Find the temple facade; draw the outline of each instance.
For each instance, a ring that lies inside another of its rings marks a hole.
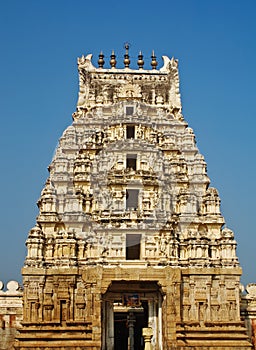
[[[15,349],[58,350],[227,350],[249,350],[251,346],[240,313],[240,282],[241,270],[236,253],[236,243],[233,232],[226,227],[221,211],[218,191],[211,187],[204,158],[197,148],[193,131],[183,118],[179,87],[178,61],[163,56],[163,66],[158,70],[156,56],[152,53],[151,70],[144,69],[143,54],[138,54],[138,69],[131,69],[128,45],[124,57],[124,68],[118,68],[114,51],[110,57],[109,68],[105,68],[104,55],[100,53],[97,68],[92,64],[92,54],[78,59],[79,81],[79,97],[72,124],[63,133],[49,169],[49,175],[38,202],[39,212],[36,225],[29,233],[27,241],[27,255],[23,269],[23,316],[22,325],[16,338]]]

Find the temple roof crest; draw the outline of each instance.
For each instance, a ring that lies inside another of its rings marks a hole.
[[[179,87],[178,60],[163,56],[163,65],[160,69],[156,69],[157,65],[156,57],[154,52],[152,52],[151,70],[143,69],[144,63],[142,52],[138,56],[138,69],[130,69],[130,59],[127,48],[124,57],[124,68],[116,68],[116,56],[113,50],[110,59],[110,68],[104,68],[105,61],[103,52],[99,54],[98,67],[95,67],[92,62],[92,54],[78,58],[79,84],[80,86],[77,107],[77,114],[73,117],[79,120],[79,111],[89,111],[96,107],[111,105],[120,101],[130,101],[133,99],[149,105],[163,108],[168,111],[177,110],[181,110],[181,105]]]

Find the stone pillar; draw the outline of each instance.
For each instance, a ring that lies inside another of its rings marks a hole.
[[[162,297],[159,292],[158,297],[158,334],[157,338],[159,349],[160,350],[162,350],[162,326],[163,322],[162,315]]]
[[[206,293],[207,297],[206,306],[207,304],[206,311],[206,321],[210,321],[211,319],[211,289],[212,283],[209,279],[206,283],[206,291],[207,289]]]
[[[190,320],[193,321],[198,320],[197,313],[197,309],[195,303],[195,283],[192,277],[189,283],[190,291],[189,301],[191,306],[190,311]]]
[[[150,299],[152,300],[148,300],[148,327],[152,328],[153,334],[152,340],[152,344],[154,344],[156,343],[157,335],[157,330],[156,313],[157,315],[156,308],[156,303],[154,299]]]
[[[153,300],[148,300],[148,321],[149,325],[153,328],[154,320],[154,304]]]
[[[142,331],[143,339],[144,337],[145,346],[144,350],[152,350],[152,348],[151,339],[153,335],[153,331],[152,328],[143,328]]]
[[[134,325],[136,321],[136,319],[133,312],[130,311],[127,318],[129,331],[129,337],[128,350],[134,350]]]
[[[107,304],[106,322],[107,326],[107,349],[114,349],[114,316],[113,303],[111,302],[106,302]]]

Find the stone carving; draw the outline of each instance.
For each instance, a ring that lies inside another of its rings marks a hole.
[[[177,61],[164,56],[164,65],[159,71],[155,70],[153,75],[151,71],[140,69],[139,75],[127,75],[124,80],[123,71],[115,68],[110,71],[103,69],[98,70],[91,64],[91,54],[78,59],[79,79],[80,88],[77,108],[77,112],[73,116],[75,120],[79,118],[83,115],[83,111],[87,111],[97,106],[115,103],[120,100],[131,100],[135,101],[138,99],[146,103],[153,104],[160,107],[165,106],[171,111],[179,111],[181,107],[179,89],[179,79],[177,65]],[[109,84],[109,79],[115,81],[115,85]],[[152,81],[154,81],[155,85],[152,90]]]
[[[141,89],[139,85],[137,84],[123,84],[123,87],[122,85],[117,93],[117,98],[119,99],[132,100],[141,99]]]

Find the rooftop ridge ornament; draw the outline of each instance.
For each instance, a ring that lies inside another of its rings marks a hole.
[[[156,62],[156,57],[154,51],[153,49],[151,57],[152,58],[151,63],[152,69],[155,70],[158,64],[157,60]]]
[[[124,62],[125,68],[129,68],[130,63],[129,54],[129,49],[130,45],[129,43],[125,43],[125,45],[124,46],[126,51],[124,57]]]
[[[73,113],[73,118],[77,120],[85,113],[97,107],[109,106],[124,101],[132,100],[146,104],[150,104],[160,109],[164,109],[174,113],[176,119],[182,119],[181,108],[181,103],[179,85],[178,60],[162,55],[163,65],[157,69],[158,64],[153,50],[152,55],[151,67],[145,70],[144,57],[141,50],[136,61],[136,68],[130,68],[129,44],[125,44],[125,67],[120,68],[116,68],[116,55],[114,49],[109,56],[108,63],[109,67],[105,67],[104,55],[101,50],[98,60],[98,68],[92,64],[92,53],[78,59],[79,81],[79,93],[77,105],[77,112]]]
[[[105,63],[104,58],[104,53],[103,55],[102,50],[99,55],[98,64],[99,68],[103,68],[103,67]]]
[[[138,61],[137,62],[139,69],[143,69],[144,63],[142,52],[140,50],[138,57]]]
[[[111,68],[116,68],[116,62],[117,64],[116,57],[114,50],[113,49],[110,57],[110,62]]]

